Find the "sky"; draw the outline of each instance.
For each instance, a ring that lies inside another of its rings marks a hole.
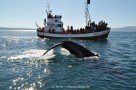
[[[65,28],[69,25],[70,27],[71,25],[75,28],[84,27],[85,23],[85,0],[0,0],[0,27],[19,27],[36,28],[35,22],[36,22],[40,25],[38,26],[43,26],[43,21],[46,16],[47,4],[50,3],[50,9],[52,10],[53,14],[62,15],[62,20],[64,24],[64,28]],[[91,4],[88,6],[90,7],[89,9],[91,17],[91,20],[96,22],[97,23],[102,20],[103,20],[108,23],[109,27],[115,28],[120,27],[132,26],[136,26],[136,0],[91,0]]]

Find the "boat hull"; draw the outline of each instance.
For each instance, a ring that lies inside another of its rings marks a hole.
[[[109,28],[108,30],[106,30],[99,32],[90,33],[76,34],[61,34],[49,33],[41,32],[37,32],[37,35],[41,38],[67,38],[80,39],[106,39],[108,37],[110,30]]]

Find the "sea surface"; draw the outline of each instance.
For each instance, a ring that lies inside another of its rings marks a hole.
[[[69,53],[68,51],[60,47],[52,50],[43,57],[43,53],[48,49],[54,45],[64,40],[60,39],[42,39],[38,38],[35,31],[18,30],[14,31],[6,30],[0,30],[0,90],[136,90],[136,32],[116,32],[112,31],[109,36],[107,40],[95,41],[81,40],[77,40],[69,39],[72,41],[82,45],[87,48],[91,51],[96,52],[100,55],[100,58],[93,58],[83,59],[77,58]]]

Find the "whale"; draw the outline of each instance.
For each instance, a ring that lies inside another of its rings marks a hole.
[[[78,58],[90,57],[94,57],[95,56],[99,57],[99,54],[91,52],[91,51],[84,47],[74,42],[70,41],[63,41],[60,43],[55,45],[46,51],[43,55],[44,55],[50,51],[50,50],[60,46],[63,48],[65,48],[67,50],[73,55]]]

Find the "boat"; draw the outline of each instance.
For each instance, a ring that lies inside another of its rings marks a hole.
[[[86,24],[84,28],[80,27],[77,29],[73,29],[73,26],[68,26],[67,29],[64,29],[63,26],[63,22],[61,21],[62,15],[53,15],[51,9],[50,11],[50,6],[48,3],[48,10],[46,10],[47,14],[47,18],[44,19],[44,27],[39,27],[37,23],[36,22],[37,28],[37,36],[39,36],[41,38],[56,38],[54,39],[60,38],[64,38],[81,39],[106,39],[108,36],[110,32],[110,27],[108,27],[108,24],[103,21],[104,20],[100,21],[97,25],[94,21],[92,23],[91,20],[89,10],[90,0],[85,0],[85,24]]]

